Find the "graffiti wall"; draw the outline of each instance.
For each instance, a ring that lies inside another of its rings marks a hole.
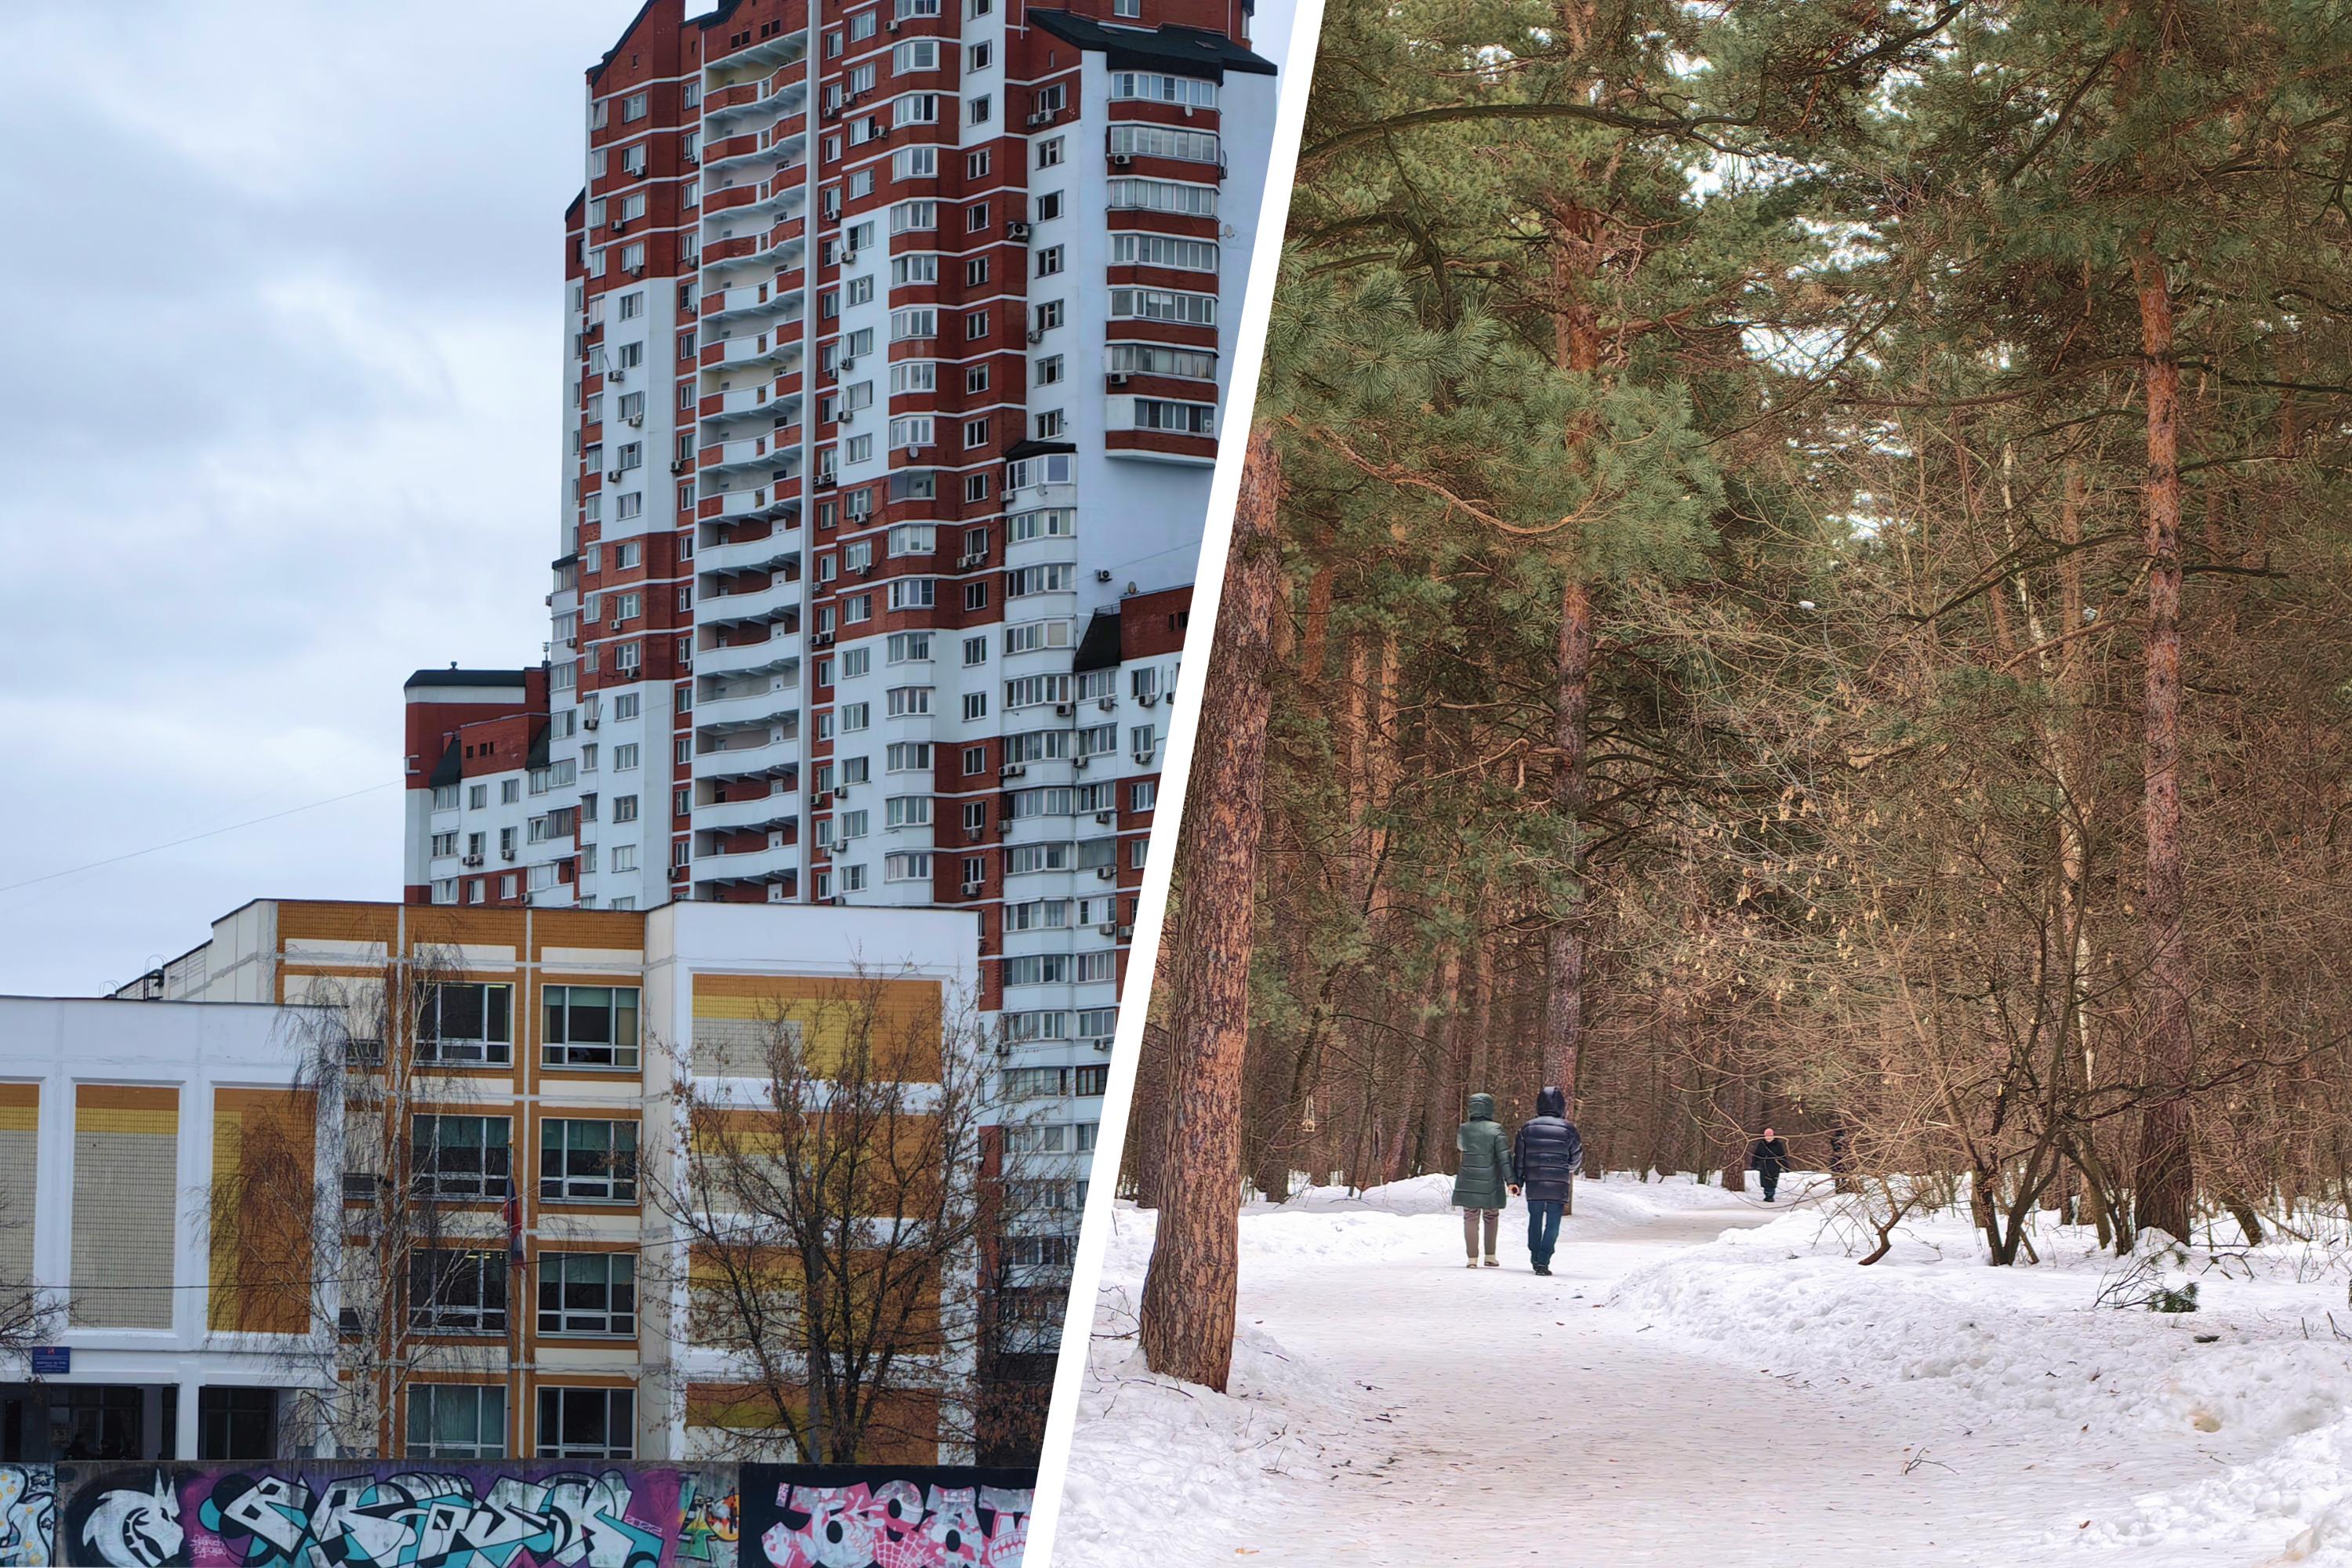
[[[1034,1476],[987,1469],[627,1465],[534,1461],[467,1463],[393,1460],[236,1465],[0,1465],[0,1568],[738,1568],[740,1542],[744,1568],[1020,1568]]]
[[[818,1468],[746,1466],[741,1468],[741,1531],[747,1568],[1018,1568],[1023,1560],[1034,1489],[1034,1472],[966,1468]]]

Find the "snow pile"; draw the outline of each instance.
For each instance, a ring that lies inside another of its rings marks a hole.
[[[1356,1418],[1360,1393],[1287,1355],[1275,1339],[1244,1319],[1238,1329],[1226,1394],[1150,1373],[1137,1338],[1137,1309],[1156,1228],[1156,1215],[1119,1203],[1106,1258],[1076,1430],[1064,1489],[1056,1557],[1075,1564],[1115,1561],[1148,1542],[1152,1561],[1199,1562],[1253,1503],[1265,1501],[1270,1476],[1327,1472],[1339,1429]]]
[[[1938,1215],[1909,1224],[1887,1258],[1864,1269],[1848,1256],[1852,1232],[1819,1213],[1802,1213],[1672,1256],[1627,1276],[1609,1300],[1784,1377],[1825,1389],[1931,1382],[1976,1402],[1983,1417],[2059,1450],[2092,1444],[2191,1444],[2230,1468],[2223,1476],[2141,1500],[2124,1521],[2053,1522],[2053,1536],[2105,1545],[2254,1541],[2296,1552],[2285,1560],[2352,1565],[2352,1344],[2336,1336],[2326,1312],[2344,1296],[2342,1277],[2298,1279],[2297,1259],[2253,1253],[2231,1268],[2194,1268],[2200,1310],[2177,1314],[2101,1308],[2095,1303],[2118,1267],[2084,1232],[2050,1227],[2038,1241],[2042,1265],[1991,1269],[1964,1216]]]

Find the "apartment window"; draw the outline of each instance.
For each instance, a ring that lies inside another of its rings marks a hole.
[[[929,773],[932,765],[932,748],[930,742],[892,742],[887,749],[886,770],[894,773]]]
[[[885,858],[885,881],[928,881],[931,874],[930,867],[931,856],[927,852],[906,852],[887,855]]]
[[[436,785],[433,790],[432,809],[437,811],[457,809],[459,803],[459,787],[455,784]]]
[[[977,233],[989,227],[990,209],[988,203],[982,202],[967,208],[967,232]]]
[[[646,118],[648,111],[648,97],[646,93],[640,92],[624,98],[623,117],[625,122],[633,121]]]
[[[870,705],[864,702],[842,703],[836,710],[838,728],[843,734],[862,731],[869,727]]]
[[[940,68],[940,45],[936,39],[903,41],[893,48],[893,74],[936,70]]]
[[[506,1451],[506,1388],[502,1385],[474,1385],[413,1383],[407,1387],[406,1448],[407,1457],[457,1460],[504,1458]]]
[[[636,1069],[639,1065],[639,989],[633,987],[550,985],[543,988],[542,1060],[549,1066]],[[621,869],[617,848],[614,869]]]
[[[421,1194],[440,1198],[501,1199],[507,1195],[510,1175],[510,1121],[507,1117],[416,1115],[412,1123],[412,1151],[416,1188]]]
[[[1137,837],[1129,841],[1129,865],[1130,868],[1141,868],[1145,866],[1148,848],[1148,839],[1144,837]]]
[[[474,810],[486,809],[488,803],[488,784],[478,784],[467,786],[467,808]]]
[[[977,287],[985,285],[989,278],[988,258],[983,256],[968,258],[965,265],[967,287]]]
[[[1066,253],[1065,247],[1058,245],[1044,248],[1037,252],[1036,275],[1040,277],[1057,275],[1064,270]]]
[[[1217,84],[1205,79],[1137,71],[1111,72],[1109,96],[1113,100],[1130,100],[1180,104],[1196,108],[1216,108]]]
[[[989,68],[992,59],[992,47],[989,42],[983,41],[970,46],[968,49],[968,70],[974,73]]]
[[[1058,300],[1038,303],[1034,310],[1034,325],[1035,330],[1042,331],[1056,329],[1065,323],[1064,302]]]
[[[973,721],[984,718],[987,712],[987,697],[985,693],[972,692],[962,695],[962,718],[967,721]]]
[[[871,647],[856,647],[843,651],[839,660],[839,679],[845,680],[866,676],[871,669]],[[852,566],[863,566],[870,563],[872,543],[869,540],[850,547],[845,554]]]
[[[890,323],[891,342],[897,342],[936,337],[938,311],[935,308],[925,307],[897,310],[892,313]]]
[[[625,823],[638,820],[638,796],[632,795],[615,796],[614,800],[613,822]]]
[[[967,312],[964,320],[966,342],[983,340],[989,333],[989,311],[983,310]]]
[[[457,854],[458,835],[456,830],[433,834],[430,842],[430,855],[436,858],[453,857]]]
[[[432,885],[432,901],[436,904],[453,905],[458,902],[458,883],[457,878],[435,880]]]
[[[1207,436],[1215,434],[1216,411],[1213,405],[1189,404],[1165,400],[1139,398],[1133,400],[1135,426],[1140,429]]]
[[[967,502],[978,502],[986,500],[989,493],[989,479],[987,474],[982,472],[973,472],[964,475],[963,499]]]
[[[1129,810],[1137,813],[1151,812],[1156,807],[1157,781],[1144,781],[1132,784],[1129,787]]]
[[[984,582],[970,582],[965,584],[964,595],[964,606],[967,611],[983,610],[988,605],[988,587]]]
[[[937,123],[939,119],[939,95],[928,93],[917,93],[901,96],[892,106],[894,128],[911,125]]]
[[[418,1049],[420,1059],[439,1063],[503,1065],[511,1060],[511,985],[502,984],[436,983],[425,986],[419,1010]]]
[[[539,1457],[574,1459],[628,1459],[634,1456],[634,1391],[627,1389],[590,1389],[569,1387],[542,1387],[540,1392],[537,1449]]]
[[[504,1251],[424,1249],[410,1255],[408,1314],[411,1329],[422,1331],[504,1334],[508,1326],[508,1258]]]
[[[968,393],[980,393],[987,391],[989,386],[989,368],[984,363],[966,367],[966,389]]]
[[[1115,288],[1111,289],[1111,318],[1171,321],[1197,326],[1214,326],[1216,296],[1147,289]]]
[[[989,94],[979,94],[969,100],[966,122],[974,126],[990,122],[992,117],[992,97]]]
[[[840,888],[844,892],[856,892],[865,890],[866,886],[866,868],[865,865],[854,865],[839,868]]]
[[[1034,217],[1040,222],[1056,219],[1064,215],[1064,198],[1061,191],[1044,193],[1035,199]]]
[[[1116,343],[1108,345],[1106,369],[1114,374],[1146,374],[1212,381],[1216,374],[1216,355],[1211,352],[1156,344]],[[1208,268],[1213,270],[1213,259]]]
[[[539,1258],[538,1329],[541,1334],[625,1336],[635,1333],[635,1257],[628,1253],[542,1253]]]
[[[640,746],[635,743],[621,743],[613,747],[613,766],[615,771],[630,771],[638,767],[640,759]],[[636,595],[625,595],[623,604],[627,605],[635,599]]]
[[[1064,426],[1064,413],[1060,410],[1047,410],[1036,414],[1034,420],[1034,436],[1041,440],[1050,440],[1058,438],[1062,436]]]
[[[1058,135],[1041,141],[1037,145],[1036,166],[1041,169],[1061,165],[1066,160],[1066,138]]]

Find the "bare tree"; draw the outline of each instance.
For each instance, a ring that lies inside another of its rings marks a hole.
[[[304,999],[320,1006],[302,1016],[293,1096],[313,1096],[324,1133],[314,1148],[299,1117],[248,1119],[234,1175],[211,1186],[204,1199],[226,1271],[215,1280],[215,1327],[264,1318],[299,1334],[284,1352],[290,1393],[283,1418],[286,1441],[358,1457],[401,1454],[405,1445],[396,1420],[404,1389],[418,1370],[511,1378],[520,1361],[510,1215],[516,1199],[509,1116],[476,1111],[483,1094],[460,1068],[510,1066],[515,1037],[511,988],[468,982],[453,951],[426,947],[389,957],[376,975],[316,978]]]
[[[860,973],[814,1001],[767,1006],[719,1078],[688,1051],[674,1051],[675,1163],[647,1169],[648,1199],[676,1232],[667,1254],[686,1287],[685,1341],[696,1350],[721,1352],[729,1369],[724,1384],[686,1393],[706,1403],[693,1424],[718,1431],[730,1457],[844,1462],[907,1457],[975,1438],[971,1387],[987,1325],[980,1297],[1022,1198],[1017,1150],[999,1155],[991,1076],[992,1058],[969,1010],[950,1011],[935,984]]]

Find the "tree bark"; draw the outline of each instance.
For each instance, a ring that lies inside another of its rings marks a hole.
[[[2143,1042],[2147,1084],[2135,1174],[2137,1228],[2160,1228],[2179,1239],[2188,1240],[2194,1177],[2189,1089],[2195,1068],[2189,1011],[2189,975],[2181,937],[2185,881],[2180,786],[2181,598],[2181,482],[2179,463],[2179,378],[2168,279],[2164,266],[2144,242],[2133,258],[2143,342],[2147,465],[2143,500],[2148,595],[2145,655],[2143,752],[2146,879],[2141,914],[2147,964],[2147,999],[2143,1014]]]
[[[1183,942],[1197,961],[1184,996],[1168,1084],[1168,1127],[1157,1235],[1140,1305],[1139,1338],[1151,1371],[1223,1392],[1230,1373],[1236,1295],[1241,1160],[1240,1118],[1255,908],[1255,863],[1264,824],[1263,787],[1271,696],[1268,683],[1278,575],[1276,521],[1282,476],[1271,439],[1260,430],[1250,437],[1211,667],[1202,689],[1215,694],[1219,719],[1200,732],[1193,803],[1181,842]]]

